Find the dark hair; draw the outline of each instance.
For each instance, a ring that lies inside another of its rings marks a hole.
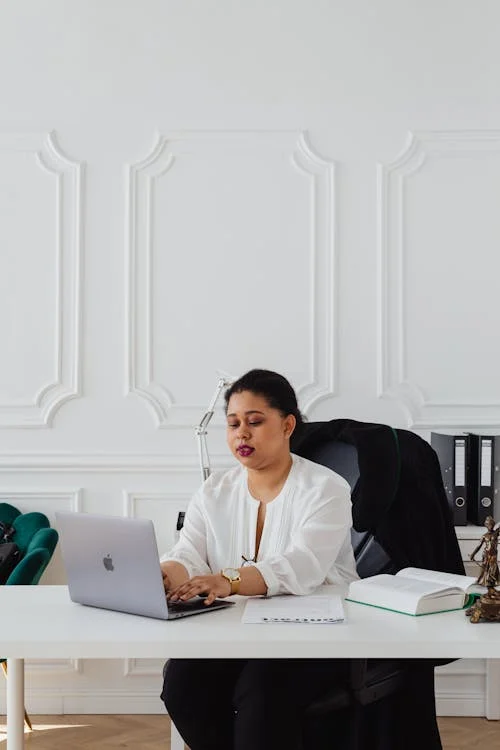
[[[261,369],[254,369],[247,372],[232,384],[225,393],[225,405],[227,410],[230,398],[233,394],[248,391],[265,398],[271,408],[277,409],[285,417],[291,414],[295,417],[298,428],[303,424],[303,418],[298,407],[297,398],[294,389],[285,377],[273,371]]]

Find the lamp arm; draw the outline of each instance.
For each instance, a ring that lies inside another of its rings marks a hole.
[[[199,459],[202,477],[202,481],[205,481],[211,474],[210,462],[207,444],[207,428],[215,412],[215,406],[223,390],[231,385],[234,381],[223,378],[220,378],[213,396],[206,411],[197,427],[195,429],[195,433],[197,438]]]

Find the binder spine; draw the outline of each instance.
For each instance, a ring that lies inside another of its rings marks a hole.
[[[473,505],[473,512],[472,517],[468,520],[478,525],[484,525],[485,520],[488,515],[493,515],[495,475],[494,446],[495,440],[493,436],[479,436],[478,467],[478,493],[477,500]]]
[[[468,468],[467,462],[466,443],[466,436],[462,437],[454,436],[454,461],[453,484],[453,512],[456,525],[467,525],[468,492],[467,481],[466,477]]]
[[[468,475],[467,444],[466,436],[459,436],[436,433],[431,433],[431,445],[437,454],[441,470],[444,488],[449,505],[452,512],[454,525],[459,526],[467,524],[467,508],[468,492],[467,479]]]

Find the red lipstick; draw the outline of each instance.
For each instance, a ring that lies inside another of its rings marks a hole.
[[[247,445],[241,445],[236,449],[238,453],[238,454],[244,457],[248,457],[249,456],[254,452],[254,448],[251,447]]]

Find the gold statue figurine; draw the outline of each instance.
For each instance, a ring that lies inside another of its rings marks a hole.
[[[487,531],[482,537],[480,542],[470,556],[470,560],[476,562],[475,556],[484,545],[482,559],[480,565],[481,570],[476,583],[487,587],[487,593],[482,595],[466,612],[470,619],[470,623],[478,623],[481,619],[500,622],[500,592],[496,587],[500,582],[500,572],[498,562],[498,546],[500,531],[500,525],[496,529],[493,517],[489,516],[484,520]]]

